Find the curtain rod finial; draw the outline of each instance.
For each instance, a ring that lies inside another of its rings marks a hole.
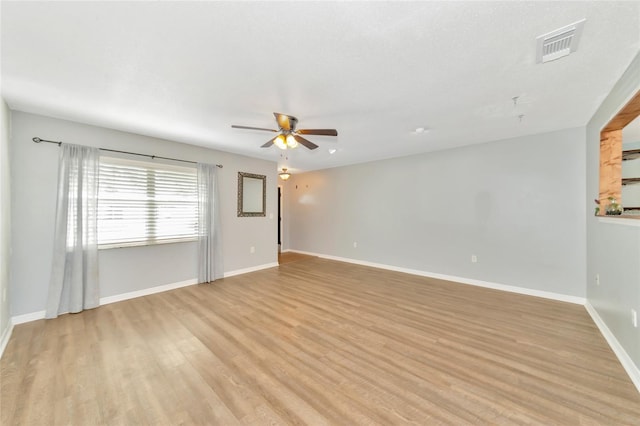
[[[35,137],[31,139],[34,141],[32,142],[39,143],[41,142],[41,139],[38,137]]]

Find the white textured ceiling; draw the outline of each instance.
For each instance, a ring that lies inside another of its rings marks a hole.
[[[640,2],[243,2],[2,2],[2,94],[11,108],[273,160],[295,171],[325,168],[585,125],[640,48]],[[231,129],[232,124],[275,128],[274,111],[298,116],[300,128],[337,128],[339,137],[308,136],[321,147],[313,152],[301,147],[285,153],[275,147],[260,149],[270,133]],[[586,22],[579,50],[564,59],[535,65],[535,37],[584,18]],[[430,132],[419,135],[410,133],[417,127],[428,127]],[[511,98],[521,97],[515,107]],[[332,156],[327,149],[338,149]]]

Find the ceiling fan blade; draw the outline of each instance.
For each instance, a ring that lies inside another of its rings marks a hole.
[[[270,140],[266,143],[261,146],[261,148],[267,148],[274,144],[275,140],[277,139],[279,135]]]
[[[333,129],[299,129],[296,131],[298,134],[313,135],[334,136],[338,136],[337,130]]]
[[[295,126],[297,122],[297,118],[295,117],[284,114],[274,112],[274,116],[275,116],[277,122],[281,129],[290,131],[291,130],[295,130]]]
[[[307,148],[311,150],[318,148],[318,145],[317,145],[306,139],[298,135],[294,134],[293,135],[294,139],[299,143]]]
[[[247,126],[233,125],[230,127],[240,129],[259,130],[264,131],[277,132],[277,130],[264,128],[253,127]]]

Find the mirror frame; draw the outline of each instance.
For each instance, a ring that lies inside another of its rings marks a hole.
[[[266,175],[261,175],[243,172],[238,172],[238,185],[237,196],[238,200],[237,207],[237,217],[266,217]],[[244,210],[243,202],[244,196],[244,178],[249,178],[262,180],[262,207],[261,211],[253,212],[249,212]]]

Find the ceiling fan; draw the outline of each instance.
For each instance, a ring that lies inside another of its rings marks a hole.
[[[311,135],[334,136],[338,135],[337,130],[333,129],[296,129],[298,118],[289,115],[278,113],[274,113],[279,129],[280,130],[236,125],[230,126],[233,128],[242,129],[259,130],[280,133],[260,147],[265,148],[275,145],[284,150],[296,148],[300,144],[311,150],[318,148],[319,146],[299,135]]]

